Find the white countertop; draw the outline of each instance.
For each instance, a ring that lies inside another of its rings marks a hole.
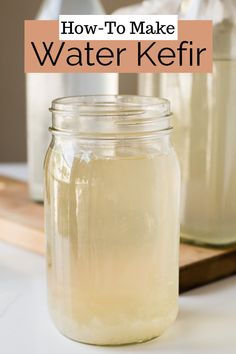
[[[236,275],[229,278],[186,293],[180,296],[180,306],[179,315],[175,323],[164,335],[157,339],[143,344],[129,346],[104,348],[80,344],[72,341],[59,334],[52,323],[47,313],[44,258],[0,242],[0,354],[50,354],[125,353],[163,353],[187,354],[196,353],[209,354],[207,353],[236,354]],[[11,170],[11,176],[15,176],[17,168],[8,166],[6,174]],[[21,166],[21,179],[25,179],[26,166]],[[0,165],[0,174],[4,172]]]

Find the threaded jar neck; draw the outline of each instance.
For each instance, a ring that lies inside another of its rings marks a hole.
[[[52,125],[51,129],[54,134],[67,134],[78,135],[85,138],[99,138],[104,139],[125,137],[129,138],[167,132],[171,129],[171,121],[170,104],[168,100],[155,97],[151,97],[127,95],[96,95],[92,96],[79,96],[59,98],[54,100],[50,109],[52,113]]]

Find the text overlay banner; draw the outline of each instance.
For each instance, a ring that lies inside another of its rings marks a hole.
[[[200,20],[194,21],[186,21],[182,20],[178,22],[178,40],[158,41],[148,41],[144,40],[140,41],[77,41],[59,41],[59,21],[32,21],[25,21],[25,72],[33,72],[37,73],[50,72],[56,72],[110,72],[131,73],[148,72],[152,73],[163,72],[212,72],[212,22]]]

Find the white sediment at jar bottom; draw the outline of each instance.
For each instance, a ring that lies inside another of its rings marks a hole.
[[[70,339],[84,343],[98,345],[118,345],[148,341],[159,336],[173,323],[177,316],[178,308],[177,303],[171,305],[168,315],[162,317],[142,319],[143,318],[131,318],[124,315],[120,315],[119,320],[115,323],[104,323],[104,321],[94,316],[88,323],[80,323],[74,319],[70,319],[55,309],[56,312],[51,308],[51,316],[58,330],[64,335]]]

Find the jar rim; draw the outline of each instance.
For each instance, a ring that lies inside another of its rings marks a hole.
[[[51,130],[53,133],[74,134],[86,137],[99,136],[102,138],[107,137],[117,137],[121,136],[132,137],[133,134],[140,135],[163,131],[167,131],[171,129],[170,120],[170,103],[167,99],[148,96],[122,95],[90,95],[86,96],[73,96],[58,98],[52,101],[52,105],[50,109],[52,113],[52,126]]]
[[[108,115],[115,116],[125,116],[141,114],[149,112],[155,112],[155,115],[159,117],[164,117],[170,115],[170,103],[168,99],[151,96],[125,95],[84,95],[80,96],[71,96],[58,98],[53,100],[50,110],[52,112],[67,112],[76,113],[80,115],[89,116],[93,115],[100,116]]]

